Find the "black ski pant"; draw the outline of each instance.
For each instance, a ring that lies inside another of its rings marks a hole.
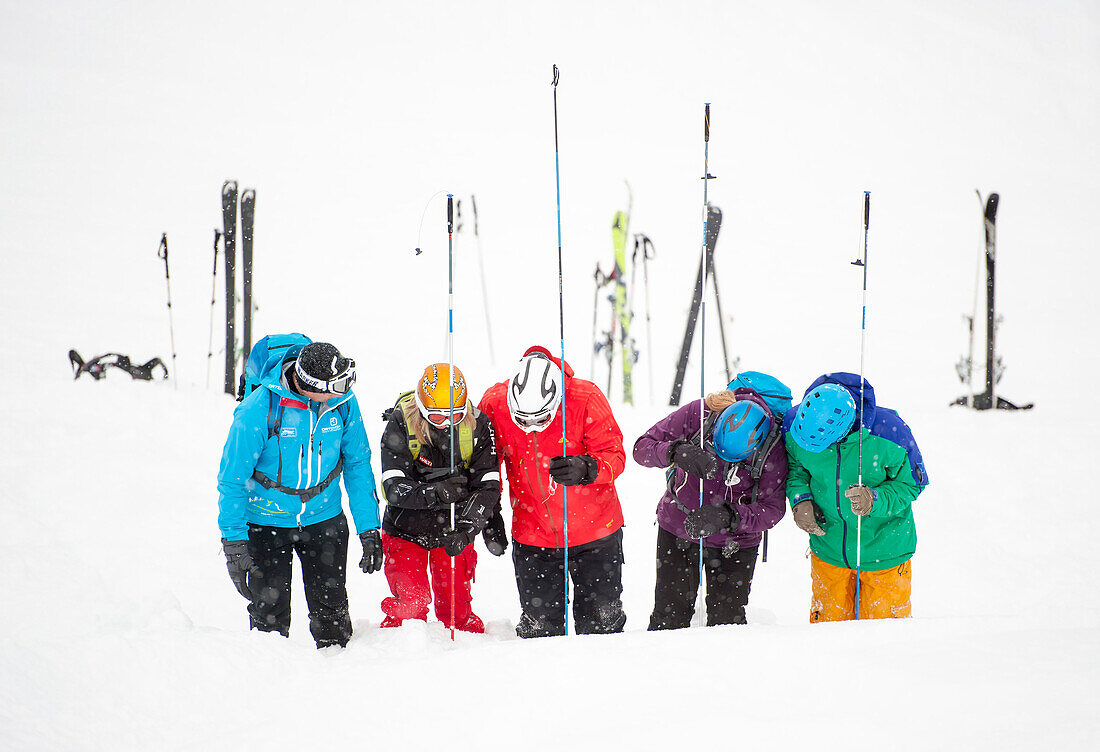
[[[578,634],[616,633],[622,631],[626,620],[621,601],[623,553],[621,528],[610,536],[588,543],[569,547],[569,573],[573,586],[572,600],[575,629]],[[515,632],[522,638],[551,636],[565,634],[566,620],[564,601],[564,549],[536,547],[513,541],[513,559],[522,613]]]
[[[346,587],[346,570],[349,530],[345,517],[343,513],[332,519],[305,527],[285,528],[249,524],[248,552],[261,574],[248,576],[248,584],[254,598],[248,608],[252,629],[289,635],[291,619],[291,586],[293,554],[297,553],[301,565],[310,620],[310,630],[319,648],[335,645],[345,646],[352,632]]]
[[[655,603],[648,630],[685,628],[689,626],[694,613],[699,581],[699,543],[681,539],[659,527],[656,551],[656,573]],[[703,559],[706,581],[707,626],[746,623],[745,609],[748,599],[757,556],[758,546],[740,549],[729,558],[724,557],[721,548],[703,547]]]

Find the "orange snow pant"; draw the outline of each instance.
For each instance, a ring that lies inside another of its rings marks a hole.
[[[902,618],[911,616],[911,560],[898,566],[884,570],[859,572],[859,619]],[[810,623],[851,620],[856,618],[856,570],[832,566],[811,553],[811,581],[812,589]]]

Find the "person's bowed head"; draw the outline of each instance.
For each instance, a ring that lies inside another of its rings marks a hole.
[[[507,402],[511,418],[517,427],[526,433],[538,433],[548,428],[560,411],[564,393],[561,369],[541,352],[523,357],[508,384]],[[567,486],[591,484],[598,474],[598,464],[595,458],[589,455],[568,456],[552,457],[549,466],[549,474],[557,483]]]
[[[825,383],[807,394],[797,409],[790,430],[791,439],[805,451],[815,454],[822,452],[846,438],[852,432],[861,429],[857,424],[858,411],[851,393],[841,385]],[[824,531],[819,525],[824,522],[824,516],[811,499],[796,504],[793,509],[794,521],[799,528],[812,535],[823,535]],[[854,484],[845,491],[845,496],[850,500],[852,512],[860,517],[869,514],[877,495],[874,489],[862,485]]]
[[[772,430],[773,417],[756,403],[748,400],[740,400],[725,408],[715,421],[709,444],[714,453],[694,442],[681,439],[672,443],[669,450],[669,464],[678,467],[687,473],[705,480],[712,480],[718,476],[720,469],[719,459],[733,466],[752,457]],[[740,519],[737,510],[726,505],[705,505],[689,512],[685,520],[685,530],[690,537],[697,539],[706,538],[723,530],[738,530]]]

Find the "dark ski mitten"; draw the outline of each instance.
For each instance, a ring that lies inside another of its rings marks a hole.
[[[694,443],[681,439],[671,443],[668,455],[669,464],[678,467],[693,476],[709,480],[716,478],[719,471],[719,463],[717,457]]]
[[[425,485],[425,491],[426,497],[429,501],[429,508],[441,508],[460,503],[469,497],[469,491],[467,485],[468,481],[465,473],[458,473],[445,479]]]
[[[448,556],[453,557],[460,555],[473,541],[476,536],[476,530],[474,524],[465,520],[457,520],[455,526],[455,530],[448,530],[444,533],[443,540],[443,547]]]
[[[576,456],[565,456],[552,458],[549,464],[549,472],[556,482],[566,486],[585,485],[593,482],[598,472],[597,461],[588,454]]]
[[[369,574],[376,572],[383,567],[383,552],[380,532],[378,528],[365,531],[359,535],[363,548],[363,555],[359,565],[363,572]]]
[[[508,533],[501,513],[498,510],[495,515],[490,519],[482,532],[483,540],[489,553],[495,556],[501,556],[506,551],[509,542],[508,537]]]
[[[257,575],[261,571],[251,558],[247,550],[247,541],[229,541],[222,539],[223,550],[226,557],[229,575],[237,591],[250,602],[253,598],[247,583],[247,574]]]
[[[690,511],[684,522],[685,530],[689,537],[696,539],[705,538],[725,530],[736,530],[739,520],[739,516],[735,511],[724,505],[720,506],[708,506]]]

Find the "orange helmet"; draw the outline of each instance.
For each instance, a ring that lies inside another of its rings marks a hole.
[[[416,402],[421,415],[435,428],[446,428],[452,424],[452,420],[456,424],[462,421],[466,416],[468,397],[466,383],[462,373],[456,366],[453,380],[449,384],[450,366],[446,363],[435,363],[426,368],[417,384],[415,395]]]

